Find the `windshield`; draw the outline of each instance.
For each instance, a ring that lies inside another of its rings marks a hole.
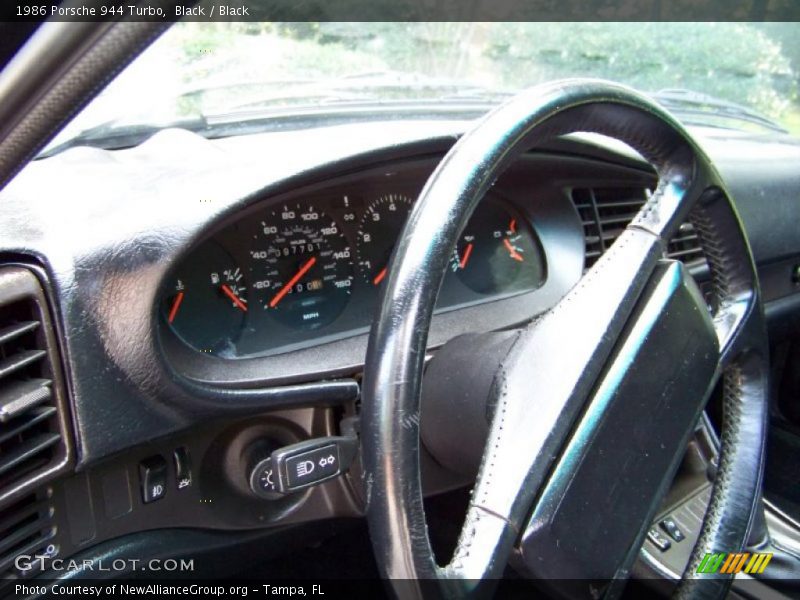
[[[513,92],[541,82],[566,77],[585,76],[609,79],[652,93],[686,122],[722,126],[769,126],[774,123],[795,134],[800,133],[800,104],[798,100],[798,74],[800,70],[800,27],[795,23],[448,23],[444,22],[278,23],[208,23],[184,22],[176,24],[114,80],[51,144],[51,149],[83,132],[85,142],[137,127],[150,130],[177,125],[210,131],[216,123],[244,122],[256,118],[330,112],[345,108],[366,113],[377,108],[430,110],[433,104],[481,113]]]

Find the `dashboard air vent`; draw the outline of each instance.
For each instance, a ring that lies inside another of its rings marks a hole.
[[[43,293],[36,276],[26,269],[9,267],[0,269],[0,506],[67,468],[71,458],[66,438],[66,413],[61,374],[54,337]]]
[[[8,506],[0,510],[0,580],[11,579],[33,574],[40,562],[34,561],[32,565],[25,564],[26,570],[17,569],[16,558],[21,555],[56,557],[59,548],[55,542],[56,529],[53,520],[53,507],[50,501],[50,491],[45,489],[27,495]]]
[[[596,188],[576,188],[572,190],[572,199],[583,224],[586,249],[584,269],[589,269],[609,246],[616,240],[640,209],[648,198],[650,191],[643,188],[631,187],[600,187]],[[678,232],[669,243],[666,255],[671,258],[679,259],[688,265],[702,264],[705,260],[698,238],[692,225],[688,222],[681,225]]]

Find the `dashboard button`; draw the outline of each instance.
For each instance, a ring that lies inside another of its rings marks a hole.
[[[191,467],[191,460],[188,450],[184,447],[175,448],[173,455],[176,475],[176,486],[178,490],[189,488],[193,482]]]
[[[167,466],[166,462],[162,456],[156,455],[143,460],[139,465],[140,479],[143,501],[145,504],[160,500],[166,493],[166,486]]]
[[[653,527],[649,531],[647,535],[648,540],[656,546],[660,551],[664,552],[670,549],[671,543],[657,528]]]
[[[683,541],[685,538],[685,536],[676,523],[672,517],[669,517],[660,522],[660,526],[674,541],[679,542]]]

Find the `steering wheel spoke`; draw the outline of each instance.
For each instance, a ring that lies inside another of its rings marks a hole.
[[[473,492],[472,503],[507,519],[518,528],[564,439],[594,386],[661,254],[659,239],[648,232],[631,228],[623,233],[614,245],[555,308],[531,324],[519,337],[501,366],[495,383],[496,407],[489,434],[483,465]]]

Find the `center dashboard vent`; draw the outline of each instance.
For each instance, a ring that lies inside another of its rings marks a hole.
[[[55,339],[43,291],[36,276],[29,270],[18,267],[0,267],[0,508],[9,500],[14,500],[69,468],[72,458],[67,438],[66,404],[62,377]]]
[[[583,224],[586,248],[584,269],[589,269],[624,230],[648,199],[650,191],[644,188],[632,187],[598,187],[594,188],[576,188],[572,190],[572,199]],[[683,223],[668,245],[666,256],[683,261],[688,266],[699,266],[705,264],[705,258],[696,233],[689,222]]]

